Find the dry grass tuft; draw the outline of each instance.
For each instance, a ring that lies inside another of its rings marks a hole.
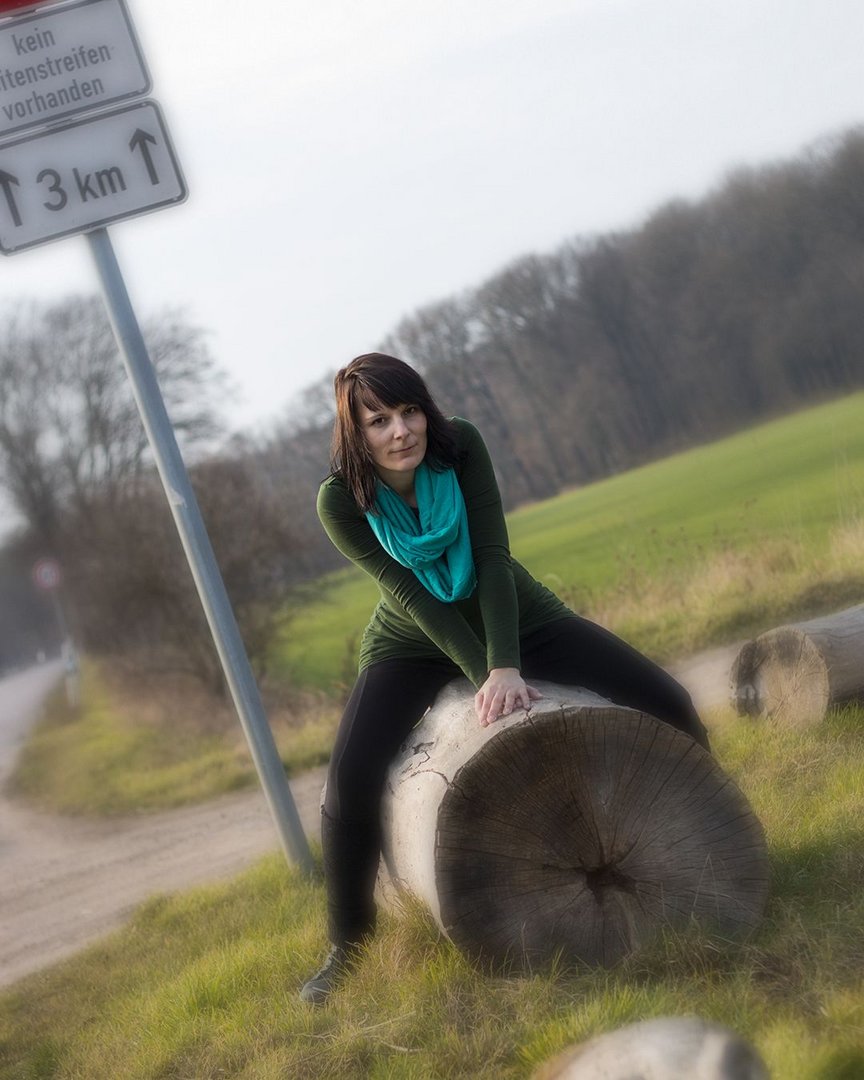
[[[619,633],[641,649],[662,660],[682,657],[707,646],[728,643],[741,637],[752,636],[781,623],[814,616],[864,601],[864,522],[857,521],[832,528],[826,543],[814,552],[812,546],[792,538],[770,540],[750,549],[721,549],[673,572],[653,576],[643,575],[633,566],[612,589],[601,595],[581,599],[587,616]]]

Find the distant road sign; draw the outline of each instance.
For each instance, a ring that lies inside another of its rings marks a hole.
[[[152,88],[149,73],[123,0],[78,0],[72,3],[50,6],[0,23],[0,137],[145,95]]]
[[[32,577],[35,585],[41,590],[50,591],[57,589],[61,583],[61,573],[59,565],[55,559],[44,558],[37,561],[32,568]]]
[[[44,132],[32,133],[0,145],[0,251],[7,255],[59,238],[92,229],[184,201],[188,193],[159,108],[151,100],[61,125]]]

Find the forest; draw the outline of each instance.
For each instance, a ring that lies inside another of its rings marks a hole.
[[[435,301],[403,317],[378,346],[420,368],[445,411],[476,422],[490,448],[508,508],[584,484],[864,385],[864,129],[857,127],[790,160],[736,170],[698,201],[671,200],[633,230],[570,238],[549,254],[525,254],[473,289]],[[85,297],[4,314],[0,323],[0,485],[26,524],[0,550],[0,656],[23,626],[32,639],[46,615],[8,583],[23,576],[36,557],[49,553],[60,559],[76,639],[97,653],[133,653],[157,668],[182,667],[215,684],[220,677],[181,553],[101,306],[94,298]],[[314,510],[316,488],[328,471],[332,375],[317,381],[286,406],[283,420],[268,431],[229,436],[219,413],[220,375],[201,331],[175,311],[150,320],[151,349],[220,564],[254,662],[265,667],[268,642],[290,591],[342,562],[317,525]]]
[[[864,129],[816,147],[793,161],[736,171],[698,203],[673,200],[656,210],[638,230],[569,239],[551,254],[522,256],[475,289],[432,303],[405,317],[378,347],[419,366],[445,407],[476,422],[489,444],[509,507],[591,481],[862,385],[864,366]],[[295,419],[269,447],[289,463],[309,456],[298,444],[329,425],[330,379],[311,387],[294,408]]]

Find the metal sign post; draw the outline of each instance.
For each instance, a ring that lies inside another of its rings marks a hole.
[[[287,857],[309,872],[312,868],[311,855],[264,710],[251,668],[174,434],[161,392],[106,229],[99,229],[86,235],[101,281],[106,304],[169,503],[246,737]]]
[[[39,12],[2,19],[9,10],[23,6],[16,0],[0,0],[0,134],[18,131],[14,139],[0,139],[0,252],[7,255],[66,236],[85,232],[101,282],[108,311],[156,463],[247,741],[286,856],[308,872],[314,864],[247,656],[142,335],[105,227],[107,223],[178,203],[186,198],[186,188],[158,106],[150,100],[105,110],[107,104],[146,93],[151,83],[123,0],[86,0],[37,8]]]

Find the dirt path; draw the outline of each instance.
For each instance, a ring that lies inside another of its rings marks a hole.
[[[279,844],[262,792],[257,790],[227,796],[198,806],[132,818],[90,822],[35,813],[0,795],[0,987],[69,955],[122,924],[138,904],[154,893],[178,891],[197,884],[229,878]],[[23,738],[38,712],[41,701],[61,675],[59,665],[44,667],[0,681],[0,779],[6,777]],[[736,647],[712,650],[671,668],[703,709],[726,702],[728,673]],[[290,782],[304,827],[311,836],[317,834],[319,797],[324,776],[323,766]]]

